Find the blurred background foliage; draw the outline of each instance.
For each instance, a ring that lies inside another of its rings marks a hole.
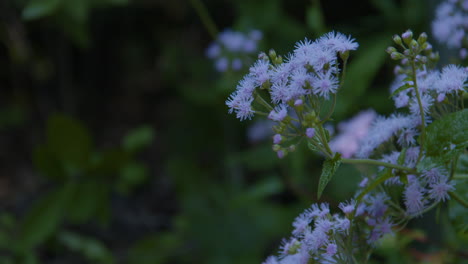
[[[202,22],[197,4],[205,8],[219,31],[228,28],[244,31],[257,28],[263,32],[260,50],[275,49],[278,54],[286,54],[298,40],[317,37],[333,29],[351,35],[361,44],[359,50],[351,55],[345,88],[340,92],[335,119],[338,123],[364,109],[373,108],[382,115],[394,109],[387,95],[393,67],[384,50],[391,42],[391,36],[410,28],[417,32],[428,31],[436,1],[414,0],[323,1],[315,0],[162,1],[154,0],[5,0],[0,2],[0,257],[0,263],[217,263],[261,263],[267,254],[275,251],[283,237],[288,235],[293,218],[313,202],[322,158],[311,155],[304,145],[284,160],[277,159],[271,148],[271,139],[252,136],[254,121],[238,122],[233,115],[228,115],[224,102],[246,70],[239,72],[216,73],[204,50],[213,39]],[[363,169],[343,165],[321,199],[334,205],[352,195]],[[416,261],[420,255],[407,251],[395,240],[385,242],[375,258],[376,263],[399,263]],[[425,236],[424,231],[409,231],[404,234],[407,245]]]

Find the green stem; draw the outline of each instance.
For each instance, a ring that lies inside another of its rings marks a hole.
[[[322,144],[325,148],[327,152],[327,156],[332,157],[333,157],[333,152],[329,146],[325,132],[323,126],[320,124],[318,127],[320,139]]]
[[[388,168],[392,168],[400,170],[409,172],[415,174],[418,172],[415,169],[399,165],[389,163],[375,160],[367,159],[351,159],[343,158],[340,160],[344,163],[351,164],[363,164],[379,166],[383,166]]]
[[[449,195],[458,202],[465,207],[468,208],[468,201],[465,200],[456,193],[454,192],[449,192]]]
[[[213,39],[217,39],[218,31],[214,22],[208,12],[208,11],[205,6],[201,1],[202,0],[190,0],[191,3],[193,7],[196,11],[200,18],[203,24],[209,33],[213,38]]]
[[[334,111],[336,104],[336,94],[337,93],[333,94],[333,98],[332,105],[329,111],[326,116],[320,123],[321,124],[322,124],[329,120]],[[340,91],[344,84],[344,82],[346,74],[347,63],[347,59],[343,61],[343,69],[342,71],[340,84],[338,88],[337,92]]]
[[[454,174],[454,175],[453,179],[457,179],[464,180],[468,179],[468,174]]]
[[[422,104],[421,98],[418,87],[417,82],[416,68],[415,64],[415,60],[414,57],[411,61],[412,74],[414,86],[415,91],[418,103],[421,116],[421,123],[422,121],[421,128],[421,141],[419,153],[416,165],[417,164],[419,163],[423,155],[423,150],[425,142],[425,138],[426,134],[425,129],[425,117],[424,110]]]

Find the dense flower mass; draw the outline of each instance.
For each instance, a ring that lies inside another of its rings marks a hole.
[[[387,117],[379,116],[372,110],[363,111],[353,118],[338,125],[339,134],[330,139],[332,133],[324,127],[334,109],[336,94],[341,87],[343,74],[350,51],[357,49],[358,45],[352,38],[336,32],[331,32],[314,41],[306,39],[297,43],[293,52],[284,59],[271,50],[268,56],[262,52],[248,73],[239,83],[226,102],[230,113],[235,113],[240,120],[250,119],[256,114],[261,114],[274,123],[272,140],[274,149],[280,159],[294,150],[299,142],[306,141],[309,149],[321,153],[326,159],[319,184],[318,196],[340,163],[368,164],[377,166],[375,173],[364,176],[353,198],[338,205],[342,213],[334,213],[327,203],[315,204],[296,217],[292,224],[291,238],[283,240],[278,256],[269,256],[263,264],[354,263],[365,263],[370,255],[359,253],[372,251],[382,237],[393,234],[394,230],[404,227],[412,218],[418,217],[445,201],[454,196],[455,184],[453,177],[455,166],[445,156],[434,159],[427,150],[426,138],[428,126],[436,124],[442,116],[463,110],[463,96],[466,92],[468,69],[454,65],[443,67],[440,71],[435,69],[438,53],[433,52],[424,32],[415,40],[410,30],[393,37],[394,41],[401,52],[390,46],[387,51],[392,59],[401,61],[395,69],[396,78],[390,89],[391,95],[399,111]],[[456,159],[466,145],[458,149],[453,143],[446,151]],[[323,101],[332,100],[330,106],[325,107]],[[348,159],[354,156],[361,159]]]
[[[318,129],[318,123],[323,122],[317,114],[321,112],[322,102],[335,95],[340,87],[340,78],[341,72],[339,58],[346,63],[350,51],[358,48],[358,44],[351,37],[335,32],[331,32],[314,41],[306,39],[296,43],[294,51],[285,58],[279,56],[272,50],[269,55],[261,53],[258,59],[250,68],[249,72],[239,83],[235,91],[226,102],[230,113],[235,113],[240,120],[251,119],[255,113],[262,113],[278,125],[274,127],[275,133],[282,136],[282,140],[274,139],[275,150],[281,158],[294,148],[293,138],[301,137],[314,138]],[[279,144],[284,142],[290,144],[289,148]]]
[[[444,1],[437,7],[436,17],[432,24],[432,31],[436,39],[440,42],[445,44],[450,48],[458,49],[460,58],[464,59],[468,56],[468,52],[466,42],[468,41],[468,37],[466,33],[468,30],[468,0],[450,0]]]
[[[228,29],[219,34],[217,40],[209,45],[206,51],[207,57],[214,60],[216,70],[220,72],[224,72],[230,69],[236,71],[240,70],[248,60],[246,55],[255,53],[258,49],[258,43],[262,38],[262,32],[258,30],[253,30],[246,34]]]

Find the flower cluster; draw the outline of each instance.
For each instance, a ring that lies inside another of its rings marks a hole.
[[[354,40],[340,33],[331,32],[314,41],[305,40],[296,44],[296,50],[284,59],[271,50],[268,56],[263,53],[238,85],[236,90],[225,103],[241,120],[249,119],[255,114],[260,114],[275,122],[273,141],[273,148],[280,158],[294,149],[296,144],[305,139],[310,149],[321,153],[326,159],[319,186],[319,196],[324,187],[323,182],[328,181],[341,163],[374,165],[378,167],[375,173],[363,178],[353,199],[339,205],[343,214],[332,214],[327,203],[314,204],[295,219],[291,237],[283,241],[278,257],[270,255],[263,264],[354,263],[368,262],[368,254],[383,236],[393,233],[395,229],[404,227],[408,221],[425,213],[451,197],[463,204],[455,193],[454,172],[456,168],[456,160],[468,144],[462,141],[461,146],[450,145],[451,156],[444,156],[440,153],[430,154],[426,140],[428,125],[435,125],[447,115],[459,114],[464,123],[461,127],[466,127],[466,111],[460,112],[464,107],[463,96],[466,92],[468,69],[450,64],[440,70],[433,68],[439,57],[427,41],[427,36],[424,32],[415,40],[410,30],[393,37],[396,47],[389,47],[387,51],[393,59],[401,63],[395,68],[396,78],[390,90],[395,106],[402,111],[387,117],[379,116],[372,110],[365,111],[349,121],[340,123],[338,127],[340,133],[332,139],[324,125],[330,118],[350,51],[358,47]],[[324,104],[331,96],[333,100],[329,108]],[[361,159],[349,159],[352,155]]]
[[[303,136],[310,138],[314,138],[316,130],[320,130],[323,137],[322,124],[328,119],[318,116],[323,105],[323,101],[336,94],[340,86],[340,79],[339,56],[346,63],[349,55],[349,51],[357,49],[358,45],[352,38],[336,32],[331,32],[314,41],[305,40],[296,44],[295,50],[284,59],[271,50],[268,57],[264,52],[260,54],[258,59],[250,69],[249,74],[242,79],[234,92],[226,102],[230,113],[234,112],[240,120],[251,119],[255,113],[264,114],[271,120],[278,124],[274,127],[275,135],[273,139],[275,150],[281,158],[289,151],[295,150],[293,142],[287,147],[280,146]]]
[[[434,36],[438,41],[447,45],[448,47],[458,49],[460,58],[465,59],[468,55],[468,37],[466,33],[468,30],[468,0],[449,0],[441,3],[436,10],[436,17],[432,24],[432,31]]]
[[[210,44],[206,51],[207,57],[214,60],[216,70],[220,72],[224,72],[230,69],[236,71],[240,70],[246,62],[250,63],[246,55],[256,53],[258,48],[258,43],[262,38],[262,32],[258,30],[253,30],[246,34],[228,29],[219,34],[216,41]]]

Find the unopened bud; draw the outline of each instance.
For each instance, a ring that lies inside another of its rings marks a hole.
[[[425,43],[426,43],[428,35],[427,37],[427,35],[424,31],[423,34],[422,32],[418,38],[417,43],[418,41],[419,45],[421,45]]]
[[[392,54],[392,53],[397,51],[396,48],[392,47],[394,46],[389,46],[386,50],[386,51],[388,54]]]
[[[391,58],[394,60],[399,60],[404,58],[404,55],[398,52],[392,52],[391,54]]]
[[[270,49],[269,53],[269,57],[270,57],[272,61],[275,61],[277,56],[276,52],[274,51],[276,50]]]
[[[412,31],[410,30],[408,30],[402,34],[403,42],[404,40],[405,44],[409,45],[412,39],[413,35]]]
[[[398,45],[402,45],[402,40],[400,36],[396,35],[393,36],[393,41]]]

